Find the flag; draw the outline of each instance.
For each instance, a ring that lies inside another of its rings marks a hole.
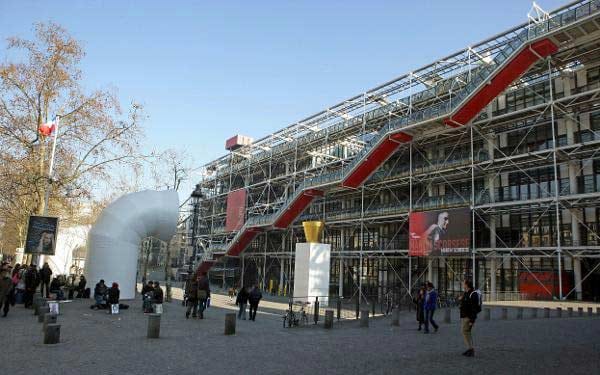
[[[45,123],[40,125],[39,129],[38,129],[40,134],[47,137],[51,135],[55,129],[56,127],[56,120],[52,120],[51,122]]]

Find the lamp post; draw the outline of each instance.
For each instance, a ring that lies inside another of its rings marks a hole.
[[[201,201],[204,196],[201,189],[200,184],[197,184],[194,190],[191,194],[191,203],[193,211],[192,218],[191,236],[192,256],[189,264],[193,267],[196,260],[197,254],[197,240],[198,222],[198,218],[200,213],[200,209]]]

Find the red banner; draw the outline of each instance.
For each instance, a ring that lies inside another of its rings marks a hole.
[[[469,207],[456,209],[438,211],[416,212],[411,213],[409,217],[409,256],[445,256],[464,255],[470,253],[471,223],[471,216]]]
[[[245,189],[239,189],[229,193],[227,199],[226,231],[236,231],[240,229],[243,225],[245,220],[245,216],[247,200],[247,194]]]
[[[540,272],[528,272],[524,271],[519,273],[519,291],[523,299],[536,300],[551,300],[555,296],[559,295],[559,280],[557,272],[548,271]],[[572,284],[570,276],[564,273],[562,275],[562,283],[563,295],[567,295],[572,288]]]

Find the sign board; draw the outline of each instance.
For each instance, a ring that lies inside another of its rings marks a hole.
[[[465,255],[470,253],[471,237],[471,213],[469,208],[459,208],[457,209],[416,212],[411,213],[409,217],[409,256],[452,256]]]
[[[227,199],[227,207],[226,211],[227,213],[225,226],[227,231],[236,231],[240,229],[243,225],[245,220],[246,206],[247,202],[247,194],[246,189],[239,189],[229,193]]]
[[[50,314],[60,315],[59,314],[59,303],[57,302],[48,302],[49,310]]]
[[[56,238],[58,230],[58,217],[34,216],[30,216],[29,220],[24,252],[27,254],[33,254],[54,255],[56,246]]]

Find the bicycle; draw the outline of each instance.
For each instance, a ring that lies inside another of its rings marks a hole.
[[[283,327],[285,328],[287,323],[288,328],[295,327],[302,325],[308,325],[308,315],[306,314],[305,307],[308,303],[301,303],[300,311],[296,314],[293,309],[293,305],[290,301],[289,307],[286,313],[283,317]]]

